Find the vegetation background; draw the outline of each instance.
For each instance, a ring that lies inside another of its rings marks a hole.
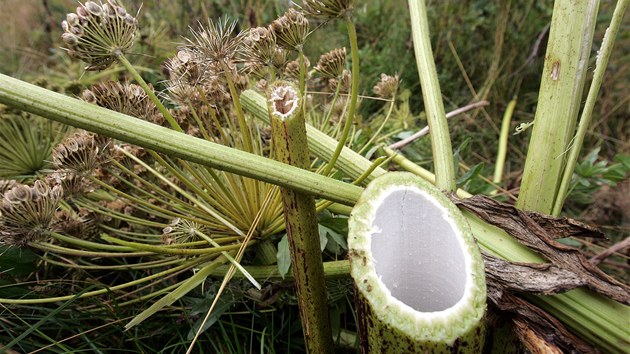
[[[517,0],[510,1],[448,0],[428,2],[436,63],[447,111],[485,98],[491,103],[485,109],[453,118],[449,124],[459,163],[459,176],[473,169],[476,173],[463,181],[472,193],[484,193],[493,188],[483,179],[492,175],[502,114],[515,96],[518,101],[512,121],[513,126],[533,120],[553,1]],[[630,234],[630,179],[620,180],[607,173],[617,157],[630,155],[630,16],[625,16],[595,110],[593,124],[583,150],[584,158],[576,170],[575,187],[565,207],[565,214],[602,227],[611,240],[598,243],[588,240],[575,244],[593,256]],[[61,20],[77,6],[76,0],[1,0],[0,5],[0,72],[74,96],[101,78],[98,73],[85,73],[82,62],[72,61],[60,48]],[[23,308],[19,315],[0,308],[0,344],[12,341],[14,335],[44,321],[26,340],[25,348],[36,348],[76,335],[67,347],[58,346],[51,350],[62,352],[66,349],[105,352],[104,348],[125,348],[130,352],[179,352],[191,329],[189,316],[160,313],[137,329],[122,334],[121,330],[130,315],[112,308],[108,316],[96,318],[87,313],[73,312],[58,314],[58,307]],[[413,52],[406,0],[366,0],[359,3],[355,12],[361,60],[361,93],[369,96],[381,73],[400,74],[402,93],[398,99],[392,124],[403,130],[390,138],[394,141],[424,126],[420,88]],[[160,69],[163,62],[175,54],[177,46],[197,23],[226,16],[238,20],[242,29],[269,23],[286,10],[289,2],[277,0],[204,1],[130,0],[124,3],[130,13],[140,10],[141,35],[130,56],[145,78],[159,89],[164,78]],[[301,337],[297,308],[288,297],[282,311],[263,312],[248,309],[223,315],[213,331],[207,331],[203,340],[229,352],[291,352],[300,346]],[[516,194],[528,146],[529,133],[510,136],[502,197],[508,200]],[[313,64],[319,55],[333,48],[349,45],[340,24],[325,26],[309,40],[306,52]],[[402,151],[413,160],[429,169],[431,156],[429,140],[419,140]],[[361,105],[362,129],[368,131],[376,129],[380,115],[377,102],[367,99]],[[603,263],[604,269],[628,282],[629,254],[613,257]],[[615,2],[602,0],[593,48],[596,52]],[[345,304],[337,310],[351,320],[351,308]],[[195,303],[183,305],[195,309]]]

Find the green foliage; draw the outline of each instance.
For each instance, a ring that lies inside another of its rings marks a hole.
[[[593,196],[602,186],[607,185],[613,186],[618,182],[623,181],[630,173],[630,155],[622,154],[616,155],[613,163],[599,158],[600,148],[595,148],[587,155],[583,161],[576,165],[572,182],[570,189],[569,200],[579,204],[587,205],[593,202]]]

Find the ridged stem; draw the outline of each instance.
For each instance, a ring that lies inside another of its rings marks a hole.
[[[584,138],[588,130],[594,108],[616,37],[625,12],[628,6],[629,0],[619,0],[616,5],[610,25],[605,33],[603,41],[597,57],[595,69],[585,104],[580,119],[577,132],[571,143],[569,154],[560,185],[551,214],[556,216],[560,214],[570,186],[574,170],[583,144]]]
[[[412,34],[415,56],[419,74],[427,120],[431,133],[432,150],[436,180],[435,185],[445,191],[454,191],[456,187],[456,177],[454,169],[453,152],[441,93],[430,41],[427,12],[424,0],[409,0]]]
[[[598,0],[573,1],[569,0],[556,0],[554,6],[551,25],[534,124],[523,175],[517,206],[522,209],[548,213],[552,212],[565,165],[567,149],[573,136],[580,107],[599,4]]]
[[[319,237],[315,201],[313,196],[282,187],[281,192],[285,222],[291,257],[292,268],[307,353],[334,353],[332,331],[330,326],[325,281]],[[302,103],[299,88],[287,82],[275,82],[269,90],[269,113],[271,122],[273,143],[278,161],[301,168],[308,168],[310,164],[310,154],[308,147]]]
[[[497,184],[501,182],[502,180],[507,151],[511,119],[517,102],[516,97],[509,102],[502,120],[497,157],[495,164],[495,169],[493,177],[493,182]]]

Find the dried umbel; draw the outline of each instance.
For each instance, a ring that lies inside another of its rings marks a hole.
[[[351,11],[355,0],[303,0],[303,11],[309,16],[326,20],[344,16]]]
[[[285,68],[284,73],[286,77],[291,79],[298,80],[300,76],[300,60],[294,60],[286,64]],[[306,79],[309,80],[309,74],[307,68],[311,66],[309,59],[305,56],[303,56],[304,60],[304,64]]]
[[[162,125],[166,122],[159,110],[153,102],[148,96],[141,86],[126,82],[122,83],[113,81],[94,84],[91,89],[83,91],[81,97],[84,101],[95,104],[102,107],[151,122],[151,123]]]
[[[17,183],[15,180],[7,179],[0,179],[0,197],[7,191],[17,185]]]
[[[50,186],[58,185],[62,187],[64,192],[64,198],[68,199],[83,196],[93,190],[93,187],[87,179],[83,176],[77,175],[71,172],[61,171],[56,171],[46,176],[46,181]]]
[[[167,244],[171,244],[175,243],[180,244],[195,241],[200,239],[199,233],[206,234],[208,231],[207,227],[201,224],[185,219],[177,218],[172,221],[170,225],[164,228],[162,238],[163,242]]]
[[[238,55],[242,49],[243,41],[245,37],[245,32],[240,32],[234,35],[236,25],[236,21],[229,22],[227,19],[221,19],[216,24],[210,20],[206,28],[200,24],[198,30],[191,30],[193,39],[187,39],[187,44],[182,49],[191,54],[191,59],[198,61],[206,65],[203,69],[208,69],[208,66],[212,66],[214,71],[219,72],[229,70],[231,73],[236,71],[236,65],[239,60]]]
[[[40,239],[47,234],[52,220],[59,203],[62,198],[63,192],[61,186],[50,187],[45,183],[38,180],[32,186],[19,184],[8,190],[3,196],[0,207],[0,242],[15,246],[21,247],[32,241]]]
[[[84,209],[81,209],[76,213],[65,211],[60,211],[56,212],[52,225],[52,228],[64,234],[74,236],[74,237],[87,240],[96,238],[100,234],[99,222],[93,213]]]
[[[62,23],[63,34],[62,39],[65,45],[65,49],[72,58],[79,59],[89,64],[85,69],[90,70],[102,70],[108,67],[117,60],[118,56],[129,50],[133,44],[137,35],[138,25],[136,18],[127,13],[115,0],[107,0],[105,4],[89,1],[77,7],[76,13],[70,13]]]
[[[352,78],[350,71],[344,69],[341,74],[340,78],[332,78],[328,80],[328,85],[330,89],[334,91],[338,89],[341,92],[347,92],[350,90]]]
[[[265,66],[272,67],[273,65],[276,47],[276,41],[274,33],[265,27],[256,27],[247,31],[244,41],[244,46],[243,55],[247,61],[247,62],[259,64]]]
[[[90,173],[107,160],[107,152],[106,147],[109,141],[107,138],[84,131],[81,131],[71,136],[55,147],[52,152],[53,164],[57,169],[73,173],[79,175],[85,175]]]
[[[341,78],[345,67],[347,54],[346,53],[346,47],[334,49],[322,55],[314,69],[319,73],[325,78],[330,79],[337,79]]]
[[[278,46],[290,50],[300,50],[304,43],[309,32],[309,23],[302,13],[291,8],[282,16],[271,23],[270,30],[275,36]]]
[[[382,73],[380,77],[380,81],[374,86],[373,91],[378,97],[383,98],[389,99],[394,97],[397,91],[399,83],[399,75],[392,76]]]

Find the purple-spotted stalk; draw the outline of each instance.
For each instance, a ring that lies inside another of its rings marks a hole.
[[[306,348],[308,353],[333,353],[332,331],[330,327],[326,289],[319,237],[315,201],[312,196],[294,190],[283,188],[281,191],[285,221],[291,256],[292,267]],[[268,96],[268,109],[271,122],[273,143],[277,160],[283,163],[306,169],[310,164],[310,153],[308,147],[302,103],[298,87],[287,82],[279,81],[271,86]]]

